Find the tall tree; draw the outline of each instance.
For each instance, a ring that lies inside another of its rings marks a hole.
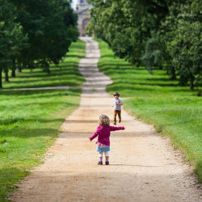
[[[157,66],[160,69],[166,69],[171,76],[171,79],[175,79],[179,75],[181,84],[186,84],[188,80],[190,83],[190,89],[193,89],[195,80],[201,76],[201,24],[202,20],[201,15],[201,1],[179,0],[176,1],[166,0],[88,0],[94,7],[91,11],[91,21],[88,27],[89,31],[94,31],[97,36],[103,38],[109,45],[116,55],[127,60],[135,65],[144,64],[151,72],[153,66]]]
[[[130,62],[134,64],[140,64],[141,62],[142,52],[144,51],[147,40],[151,38],[152,33],[156,33],[158,29],[160,23],[165,17],[168,13],[168,6],[171,2],[168,0],[156,0],[158,1],[142,0],[144,1],[138,0],[135,1],[131,0],[106,0],[105,2],[101,0],[89,0],[89,2],[93,4],[94,7],[91,12],[91,21],[89,27],[88,27],[91,32],[92,30],[97,34],[102,36],[109,44],[117,56],[124,58]]]
[[[0,5],[1,3],[0,10],[0,88],[2,88],[2,73],[3,69],[6,73],[8,73],[8,69],[11,64],[12,60],[12,58],[18,56],[16,55],[20,54],[20,49],[22,48],[22,44],[26,43],[26,37],[22,32],[22,26],[18,23],[15,22],[15,8],[9,1],[5,0],[0,0]]]
[[[28,46],[22,50],[21,55],[20,62],[24,64],[23,66],[30,68],[33,68],[38,65],[42,67],[45,71],[49,72],[49,62],[53,62],[58,64],[61,59],[66,53],[72,41],[75,41],[78,37],[78,32],[76,28],[76,23],[77,19],[75,14],[74,14],[69,2],[64,0],[26,0],[28,1],[20,0],[11,0],[18,10],[17,18],[16,21],[20,23],[23,27],[23,32],[28,35]]]
[[[199,79],[202,72],[202,41],[201,37],[202,27],[202,15],[199,9],[202,5],[200,2],[189,2],[191,3],[176,5],[175,3],[170,9],[171,13],[176,13],[176,15],[170,15],[165,21],[162,26],[167,28],[163,38],[168,52],[172,58],[172,62],[177,72],[180,76],[180,84],[185,85],[189,80],[190,86],[190,90],[194,90],[194,84],[197,79]]]

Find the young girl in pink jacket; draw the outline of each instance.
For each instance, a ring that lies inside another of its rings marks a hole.
[[[99,160],[98,165],[102,165],[103,163],[102,164],[103,151],[105,154],[105,164],[108,165],[109,165],[109,160],[110,142],[110,132],[113,131],[119,130],[123,130],[126,129],[122,126],[120,127],[108,126],[110,125],[110,121],[107,115],[102,114],[99,118],[99,125],[97,128],[96,132],[90,137],[89,136],[90,141],[91,141],[98,136],[97,143],[96,141],[97,146],[96,151],[99,152]]]

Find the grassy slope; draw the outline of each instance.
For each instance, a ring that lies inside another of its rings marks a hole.
[[[81,92],[80,88],[73,87],[68,90],[24,91],[0,91],[0,201],[6,201],[6,195],[17,187],[14,184],[28,174],[29,174],[29,169],[42,163],[44,154],[46,150],[54,141],[58,134],[60,126],[64,120],[79,104],[80,100],[79,96]],[[72,44],[69,54],[74,55],[74,57],[67,57],[65,63],[66,72],[62,71],[61,78],[68,84],[68,78],[72,79],[70,84],[81,84],[84,80],[78,71],[78,63],[81,57],[85,56],[85,42],[79,42]],[[44,85],[44,80],[45,74],[37,70],[34,74],[24,71],[25,73],[19,73],[16,78],[12,79],[13,81],[20,81],[14,85],[15,82],[7,85],[12,85],[12,87],[19,87],[19,84],[24,87],[28,84],[35,86],[35,83],[40,86]],[[52,85],[62,85],[57,82],[61,80],[59,74],[54,78],[45,77],[50,80]],[[68,73],[70,70],[75,73],[69,77]],[[36,79],[36,81],[29,81],[30,77]],[[21,76],[26,74],[26,78]]]
[[[114,57],[112,51],[108,49],[107,44],[98,39],[100,46],[102,58],[99,61],[99,70],[111,77],[114,83],[108,86],[107,87],[107,91],[112,94],[115,91],[119,91],[122,97],[130,97],[130,99],[124,101],[124,108],[126,109],[137,117],[148,123],[154,124],[158,132],[160,132],[164,135],[169,135],[174,146],[180,148],[185,153],[186,159],[190,161],[195,167],[195,171],[199,176],[199,180],[202,181],[202,115],[202,98],[195,96],[198,91],[202,89],[198,87],[194,92],[189,91],[189,87],[184,87],[178,86],[178,81],[171,81],[165,71],[158,70],[154,71],[152,75],[148,73],[148,71],[143,68],[135,68],[123,60]]]

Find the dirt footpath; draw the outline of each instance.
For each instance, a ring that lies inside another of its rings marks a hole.
[[[190,166],[184,163],[180,154],[172,148],[168,139],[162,137],[155,133],[154,128],[135,119],[122,110],[122,121],[121,125],[125,126],[125,131],[112,132],[111,137],[110,166],[104,165],[98,167],[98,153],[94,151],[96,147],[95,140],[91,143],[88,139],[96,129],[99,115],[103,113],[109,115],[112,121],[113,116],[112,97],[105,90],[106,85],[111,83],[110,79],[98,71],[97,65],[100,55],[98,43],[89,38],[84,38],[87,43],[86,52],[86,58],[80,60],[79,69],[86,79],[86,83],[83,86],[83,90],[80,107],[67,118],[61,127],[63,131],[52,147],[47,151],[47,158],[44,164],[36,168],[31,175],[27,177],[21,182],[19,190],[13,194],[12,200],[19,202],[100,202],[104,201],[111,202],[163,202],[202,201],[202,193],[200,184],[198,184]]]

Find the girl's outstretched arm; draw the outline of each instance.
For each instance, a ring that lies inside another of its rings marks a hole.
[[[123,126],[118,127],[112,126],[110,126],[110,131],[123,130],[125,130],[125,127]]]
[[[89,136],[90,141],[91,141],[99,135],[100,127],[98,125],[97,129],[94,134],[90,137]]]

